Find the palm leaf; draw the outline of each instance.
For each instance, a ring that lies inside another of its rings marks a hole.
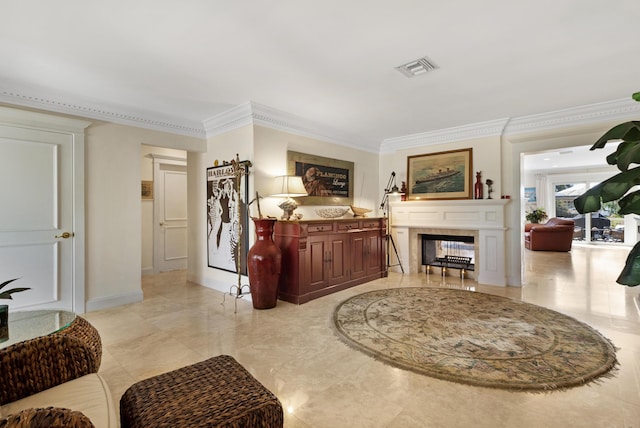
[[[640,242],[637,242],[630,252],[626,260],[625,266],[616,281],[618,283],[624,285],[631,286],[635,286],[640,285]]]
[[[640,121],[629,121],[615,126],[608,131],[594,143],[590,150],[602,148],[606,145],[606,143],[612,140],[635,141],[640,140]]]
[[[634,186],[640,184],[640,167],[625,171],[620,173],[604,181],[593,187],[574,200],[574,205],[579,213],[583,214],[589,212],[594,212],[600,210],[601,206],[601,202],[607,202],[617,200],[621,198]]]
[[[12,299],[12,298],[11,294],[28,290],[31,288],[20,287],[19,287],[11,289],[0,292],[0,299]],[[8,280],[0,284],[0,290],[1,290],[6,286],[14,281],[18,280],[20,278],[13,278],[15,279]]]
[[[617,165],[620,171],[625,171],[629,169],[629,165],[634,163],[636,164],[640,164],[640,141],[624,141],[618,145],[617,150],[606,158],[608,164],[613,165]]]

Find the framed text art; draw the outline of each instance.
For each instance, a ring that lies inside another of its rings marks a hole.
[[[445,199],[472,199],[472,148],[465,149],[433,153],[408,157],[407,173],[408,185],[408,200]]]
[[[299,200],[299,204],[312,205],[353,205],[354,181],[354,163],[352,162],[328,158],[291,151],[287,151],[288,175],[301,176],[308,196]]]
[[[246,205],[248,198],[248,173],[249,161],[239,162],[238,166],[242,171],[236,170],[234,164],[226,164],[219,166],[207,168],[207,243],[208,265],[210,267],[237,273],[238,269],[238,256],[240,260],[240,273],[247,275],[248,229],[248,216]],[[239,243],[241,251],[239,255],[237,249]]]

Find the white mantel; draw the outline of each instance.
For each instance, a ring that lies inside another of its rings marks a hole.
[[[499,286],[507,286],[506,263],[506,248],[505,243],[507,227],[505,225],[505,207],[510,199],[484,199],[476,200],[400,201],[390,203],[389,219],[396,246],[405,272],[415,273],[420,271],[420,235],[431,233],[442,233],[474,236],[476,245],[475,275],[478,283]]]

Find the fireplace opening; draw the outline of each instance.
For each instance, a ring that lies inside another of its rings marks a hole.
[[[475,263],[475,245],[473,236],[442,235],[438,234],[421,234],[422,252],[422,265],[429,267],[434,266],[445,269],[450,268],[473,271]]]

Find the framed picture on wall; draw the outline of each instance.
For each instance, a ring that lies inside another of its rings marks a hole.
[[[459,150],[432,153],[408,157],[407,176],[407,195],[409,200],[472,199],[472,148]]]
[[[236,249],[240,243],[240,273],[247,275],[248,231],[248,216],[246,206],[248,198],[248,173],[249,161],[244,161],[239,164],[245,174],[236,174],[232,164],[207,168],[207,250],[209,267],[236,273],[238,272],[238,263]]]
[[[287,151],[288,175],[300,176],[309,196],[297,200],[298,204],[311,205],[353,205],[354,181],[354,163],[352,162],[301,153],[292,151]]]

